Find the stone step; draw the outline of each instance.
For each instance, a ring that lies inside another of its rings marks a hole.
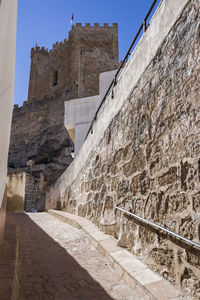
[[[142,300],[169,300],[190,299],[185,297],[174,287],[170,283],[164,279],[158,274],[152,271],[146,264],[139,260],[136,256],[129,252],[125,249],[117,246],[117,240],[111,236],[100,231],[98,227],[93,223],[89,220],[79,216],[65,212],[61,211],[53,210],[49,210],[48,213],[76,228],[81,229],[87,234],[91,242],[95,247],[108,261],[111,266],[117,271],[127,284],[133,288],[140,296]]]

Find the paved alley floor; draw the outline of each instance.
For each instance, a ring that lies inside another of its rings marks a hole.
[[[126,285],[114,269],[110,267],[107,262],[90,243],[86,234],[81,230],[75,228],[65,223],[46,213],[25,214],[21,213],[7,215],[6,233],[4,247],[0,261],[0,300],[7,300],[13,299],[26,300],[44,300],[48,299],[65,300],[96,300],[109,300],[113,299],[126,300],[139,299],[132,288]],[[11,293],[15,288],[15,294]],[[14,275],[12,276],[12,269]]]

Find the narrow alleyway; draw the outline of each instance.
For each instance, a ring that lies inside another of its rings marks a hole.
[[[3,300],[17,299],[22,300],[44,300],[48,299],[67,300],[77,299],[86,300],[107,300],[116,299],[123,300],[138,299],[133,290],[125,284],[118,274],[109,266],[107,262],[90,243],[86,234],[81,230],[75,228],[65,223],[46,213],[28,214],[19,213],[17,214],[8,214],[7,219],[5,241],[0,261],[0,299]]]

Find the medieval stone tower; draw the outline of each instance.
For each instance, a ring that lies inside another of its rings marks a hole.
[[[36,47],[31,49],[31,64],[29,86],[28,99],[21,108],[15,105],[13,115],[9,155],[9,169],[12,174],[24,171],[29,174],[26,176],[25,197],[25,209],[30,210],[35,209],[40,210],[44,210],[44,195],[47,187],[55,182],[72,161],[71,151],[73,150],[73,143],[68,134],[64,126],[64,101],[77,98],[92,96],[99,93],[99,73],[117,68],[118,64],[118,27],[116,23],[109,27],[107,23],[102,26],[98,24],[91,25],[86,23],[85,27],[78,23],[72,29],[69,33],[68,39],[63,42],[54,44],[52,49],[49,51],[43,47]]]
[[[54,44],[53,49],[49,51],[44,48],[35,47],[31,51],[31,66],[28,99],[30,101],[36,101],[45,97],[50,97],[65,90],[65,99],[77,98],[91,96],[98,94],[98,89],[99,73],[102,72],[114,69],[118,66],[118,35],[117,24],[113,24],[110,28],[106,23],[102,28],[98,23],[91,27],[89,23],[83,26],[79,23],[73,26],[69,34],[69,38],[63,42]]]

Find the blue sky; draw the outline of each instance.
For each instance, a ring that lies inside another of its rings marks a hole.
[[[129,47],[142,21],[151,5],[154,0],[129,0],[125,1],[115,0],[70,0],[33,0],[18,0],[17,42],[16,55],[15,86],[15,95],[14,102],[20,105],[27,99],[30,67],[30,51],[37,41],[38,46],[44,46],[50,50],[54,42],[63,40],[67,37],[71,27],[70,20],[73,12],[74,16],[74,23],[101,23],[118,23],[119,37],[119,58],[122,59]]]

